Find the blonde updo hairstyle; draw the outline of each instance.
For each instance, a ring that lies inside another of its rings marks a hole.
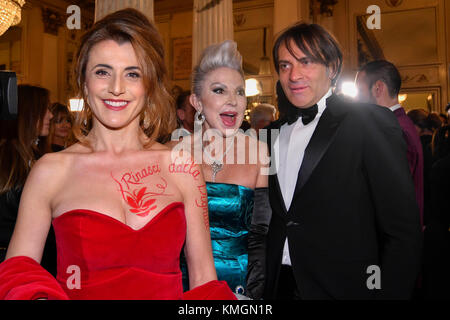
[[[230,40],[226,40],[220,43],[212,45],[206,48],[202,53],[198,64],[194,67],[192,75],[192,91],[197,97],[201,97],[202,86],[205,78],[208,73],[222,67],[226,67],[238,71],[244,80],[244,73],[242,69],[242,56],[238,51],[236,42]]]

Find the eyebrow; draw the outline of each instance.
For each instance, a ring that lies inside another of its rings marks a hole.
[[[222,87],[228,88],[227,85],[224,84],[220,82],[213,82],[215,83],[211,83],[210,87],[211,85],[211,87],[217,85],[224,86]],[[240,85],[235,88],[237,89],[244,89],[244,86]]]
[[[307,56],[304,56],[300,58],[294,57],[295,60],[299,62],[302,62],[306,60],[310,60],[311,62],[315,63],[319,62],[315,58]],[[292,62],[285,60],[279,60],[278,63],[279,64],[283,63],[288,64],[292,64]]]
[[[107,64],[98,64],[94,66],[91,70],[92,70],[98,67],[102,67],[104,68],[111,69],[112,71],[113,67]],[[137,66],[129,66],[124,69],[125,71],[132,70],[139,70],[141,69]]]
[[[213,84],[212,82],[210,86],[219,85],[226,87],[228,87],[226,85],[220,82],[213,82]]]

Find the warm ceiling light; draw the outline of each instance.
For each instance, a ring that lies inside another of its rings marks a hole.
[[[21,19],[21,7],[25,4],[25,0],[0,0],[0,35],[6,32],[10,26],[16,25],[20,23]]]
[[[398,97],[398,99],[400,103],[404,102],[407,98],[407,94],[399,94]]]
[[[245,93],[247,97],[256,95],[261,94],[262,91],[260,82],[257,80],[253,78],[252,78],[245,80]]]
[[[348,81],[347,82],[343,82],[341,86],[341,92],[345,95],[354,98],[357,96],[358,91],[356,86],[354,82]]]

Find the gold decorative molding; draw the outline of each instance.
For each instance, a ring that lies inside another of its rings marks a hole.
[[[273,8],[274,6],[274,1],[272,0],[255,0],[251,1],[243,0],[233,0],[233,12],[236,12],[254,10],[268,8]]]
[[[240,27],[244,25],[246,21],[246,18],[244,14],[235,14],[234,17],[234,25],[238,27]]]
[[[161,15],[156,16],[156,14],[154,20],[155,22],[156,23],[165,23],[170,22],[170,21],[172,18],[172,14],[163,14]]]
[[[428,66],[402,67],[399,67],[399,71],[401,75],[402,83],[402,87],[410,87],[423,86],[438,85],[440,84],[439,77],[439,65],[430,65]]]
[[[401,5],[403,1],[404,0],[385,0],[386,4],[391,7],[397,7]]]
[[[403,77],[402,78],[402,82],[406,83],[411,82],[419,83],[423,84],[425,83],[429,83],[429,79],[428,78],[425,74],[421,73],[411,76],[407,75]]]
[[[42,17],[44,25],[44,32],[49,34],[56,35],[58,34],[58,28],[64,25],[65,23],[65,17],[59,12],[55,10],[48,8],[42,8]]]
[[[333,11],[334,7],[338,2],[338,0],[317,0],[318,3],[320,3],[320,8],[319,6],[320,14],[323,16],[328,17],[332,17],[333,15]]]

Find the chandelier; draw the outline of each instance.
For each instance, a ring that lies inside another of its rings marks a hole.
[[[25,0],[0,0],[0,35],[7,31],[10,26],[19,24],[21,20],[21,7],[25,4]]]

